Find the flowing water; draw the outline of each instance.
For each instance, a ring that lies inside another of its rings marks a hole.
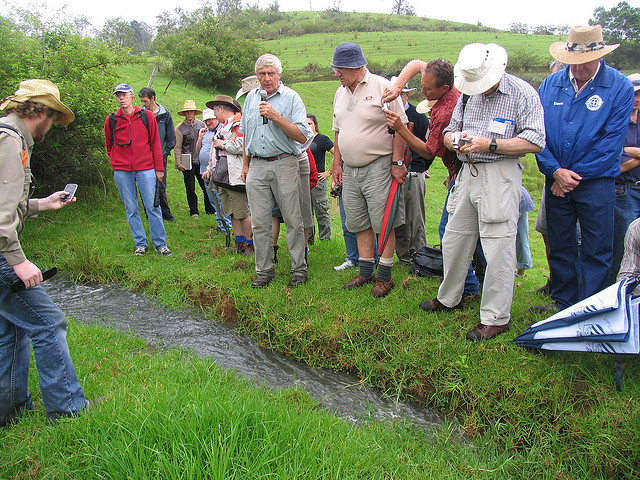
[[[314,368],[273,351],[259,347],[251,337],[238,331],[229,325],[212,321],[192,310],[179,310],[163,308],[143,293],[134,293],[116,285],[76,284],[60,276],[42,284],[52,298],[67,315],[80,322],[101,325],[121,331],[138,335],[152,345],[160,347],[179,346],[214,359],[221,367],[231,369],[261,385],[277,388],[301,386],[327,410],[343,418],[356,422],[372,418],[379,420],[406,419],[428,430],[436,428],[443,424],[443,417],[416,403],[396,402],[372,389],[364,387],[356,376],[324,369]]]

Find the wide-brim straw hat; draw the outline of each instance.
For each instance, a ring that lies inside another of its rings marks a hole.
[[[240,112],[241,110],[236,104],[231,96],[227,95],[217,95],[213,101],[206,102],[207,108],[213,109],[217,105],[226,105],[232,108],[237,112]]]
[[[235,99],[238,100],[242,96],[252,90],[259,87],[259,81],[256,75],[253,75],[246,77],[241,80],[241,88],[236,92]]]
[[[433,106],[437,101],[438,100],[430,100],[424,99],[416,105],[416,111],[421,114],[429,114]]]
[[[464,46],[460,52],[458,60],[454,67],[454,84],[457,89],[464,94],[469,95],[474,95],[482,93],[490,89],[500,81],[505,71],[508,60],[508,56],[506,51],[502,46],[492,43],[486,44],[478,43],[475,43]]]
[[[603,38],[602,29],[600,25],[592,26],[575,26],[571,28],[568,38],[566,42],[555,42],[549,47],[549,51],[553,58],[566,64],[572,65],[587,63],[601,58],[619,47],[619,44],[609,45],[605,45]]]
[[[76,118],[73,111],[60,100],[60,95],[58,87],[53,83],[47,80],[41,79],[29,79],[21,82],[18,89],[15,94],[4,99],[0,105],[0,110],[8,110],[17,107],[18,104],[28,101],[45,105],[59,113],[56,119],[57,123],[66,126]]]
[[[184,104],[183,108],[181,111],[177,112],[178,115],[185,116],[185,112],[189,111],[193,111],[198,115],[202,113],[202,111],[196,108],[196,104],[194,100],[186,100]]]

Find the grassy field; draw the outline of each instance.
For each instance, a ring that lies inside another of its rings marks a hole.
[[[360,44],[368,61],[380,64],[393,62],[399,59],[410,60],[416,58],[427,60],[442,57],[455,62],[463,45],[475,42],[500,44],[510,52],[521,50],[527,50],[545,59],[551,59],[548,48],[550,44],[563,38],[554,36],[516,34],[505,32],[439,32],[399,31],[397,32],[369,32],[323,33],[305,35],[298,37],[284,37],[274,40],[262,41],[261,44],[266,50],[279,56],[285,68],[299,70],[311,63],[316,63],[321,66],[330,66],[333,51],[340,43],[348,41]]]
[[[564,353],[539,354],[510,344],[512,339],[532,323],[544,317],[529,313],[528,306],[549,300],[530,291],[544,284],[546,269],[541,238],[533,230],[530,236],[535,268],[516,280],[511,331],[490,342],[469,343],[463,334],[478,322],[478,302],[456,314],[424,315],[417,304],[436,295],[438,280],[410,276],[407,268],[394,267],[395,289],[386,299],[374,300],[366,289],[346,293],[341,287],[355,272],[336,272],[331,268],[345,259],[337,207],[332,203],[334,239],[312,245],[309,260],[310,283],[292,290],[287,287],[289,276],[284,235],[280,239],[281,252],[275,280],[265,290],[252,290],[253,261],[225,251],[223,236],[213,231],[214,219],[204,215],[197,219],[190,218],[180,174],[170,169],[168,196],[177,221],[166,225],[171,257],[149,254],[140,258],[132,256],[133,244],[116,191],[89,191],[80,186],[77,204],[58,212],[46,213],[28,223],[22,238],[28,257],[42,268],[55,265],[80,281],[119,282],[132,289],[146,291],[167,306],[197,306],[213,320],[231,320],[264,345],[314,365],[353,371],[391,396],[415,399],[447,415],[454,415],[476,447],[467,451],[448,439],[445,431],[430,450],[416,434],[372,425],[373,437],[360,437],[355,428],[340,426],[335,440],[312,444],[298,457],[287,456],[292,438],[321,438],[326,426],[314,418],[311,424],[297,424],[308,407],[299,408],[277,394],[262,393],[269,406],[248,403],[248,411],[264,412],[281,403],[284,410],[265,420],[269,428],[255,428],[241,415],[227,424],[209,412],[219,403],[216,396],[204,400],[201,392],[215,390],[211,364],[184,354],[170,353],[168,357],[144,352],[145,365],[130,363],[144,347],[128,337],[72,324],[70,343],[89,396],[115,392],[104,409],[82,421],[47,428],[40,414],[1,434],[4,448],[0,456],[0,472],[11,472],[7,478],[125,478],[155,478],[154,472],[167,471],[167,478],[177,478],[180,465],[194,475],[181,478],[204,478],[205,468],[211,478],[256,478],[269,470],[277,478],[578,478],[640,478],[640,455],[637,426],[640,420],[640,366],[638,357],[623,358],[623,392],[614,391],[614,358],[604,355]],[[318,114],[321,131],[330,135],[331,103],[338,81],[295,83],[310,112]],[[437,244],[437,224],[446,192],[442,184],[446,172],[440,161],[433,164],[426,194],[427,240]],[[218,92],[192,88],[175,80],[165,95],[169,78],[161,71],[154,84],[160,102],[175,112],[186,98],[194,98],[200,107]],[[538,204],[542,181],[532,158],[525,158],[525,184]],[[212,452],[236,450],[245,431],[260,431],[259,442],[235,456],[208,456]],[[146,85],[151,69],[137,66],[122,72],[122,78],[138,89]],[[240,409],[246,396],[244,383],[234,381],[228,396],[239,400],[228,409]],[[204,425],[236,425],[237,431],[222,430],[216,436],[198,429]],[[306,457],[335,451],[346,452],[323,463]],[[305,55],[305,61],[326,62],[317,55]],[[300,429],[284,434],[280,423]],[[243,469],[252,454],[257,459],[250,469]],[[355,439],[341,445],[340,435]],[[147,372],[144,378],[134,376],[137,369]],[[174,416],[176,405],[187,405]],[[386,463],[392,457],[401,463]]]

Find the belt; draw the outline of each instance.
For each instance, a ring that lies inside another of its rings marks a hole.
[[[269,157],[261,157],[256,155],[252,155],[252,159],[253,158],[264,160],[269,162],[278,160],[287,157],[291,156],[295,156],[295,155],[288,153],[284,153],[275,156]]]
[[[617,186],[640,186],[640,181],[635,181],[637,182],[630,181],[632,182],[622,182],[614,184]]]

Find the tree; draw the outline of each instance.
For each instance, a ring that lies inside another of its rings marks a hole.
[[[620,47],[606,57],[607,62],[618,68],[635,68],[640,62],[640,7],[632,7],[626,1],[622,1],[616,6],[607,11],[604,7],[598,7],[594,12],[594,19],[589,21],[590,26],[598,24],[602,26],[605,43],[610,44],[620,43]]]
[[[404,15],[415,16],[415,11],[413,7],[408,0],[395,0],[392,9],[392,13],[399,15]]]
[[[111,45],[124,49],[132,49],[135,44],[135,31],[131,25],[131,24],[123,20],[122,17],[118,17],[106,21],[98,37],[102,41]]]
[[[223,19],[229,17],[235,16],[238,12],[242,10],[242,0],[217,0],[216,7],[216,12],[218,17]]]
[[[518,22],[514,22],[514,23],[509,24],[509,31],[513,33],[523,34],[527,34],[529,32],[529,28],[527,24],[525,23]]]
[[[181,18],[174,19],[174,24],[186,26],[170,30],[163,28],[163,32],[170,31],[164,35],[159,33],[154,43],[158,51],[166,57],[171,63],[175,73],[182,75],[189,80],[202,87],[213,87],[217,86],[226,87],[234,85],[238,79],[243,77],[253,70],[255,59],[260,55],[260,49],[255,41],[242,38],[236,29],[227,27],[217,18],[211,14],[197,15],[198,20],[185,24]]]
[[[0,99],[12,94],[18,89],[20,81],[30,78],[43,78],[51,80],[59,86],[63,102],[73,110],[76,116],[75,121],[65,128],[55,124],[43,142],[33,149],[32,168],[39,194],[60,188],[67,183],[97,184],[104,185],[105,175],[110,168],[105,155],[103,125],[105,117],[115,108],[110,92],[116,82],[113,66],[132,62],[131,57],[96,39],[83,38],[72,23],[50,23],[43,21],[38,12],[32,11],[32,25],[38,25],[27,34],[12,20],[0,16]]]

